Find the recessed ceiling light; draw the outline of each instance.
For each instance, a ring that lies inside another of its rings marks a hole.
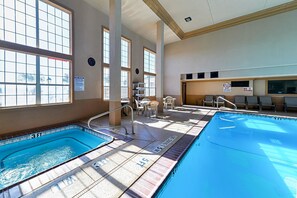
[[[193,19],[190,17],[186,17],[185,20],[187,22],[189,22]]]

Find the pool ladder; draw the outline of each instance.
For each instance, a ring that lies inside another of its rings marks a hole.
[[[133,108],[129,105],[124,105],[120,107],[112,110],[110,111],[105,112],[92,117],[88,120],[88,124],[87,122],[89,128],[95,131],[102,129],[113,129],[113,130],[117,128],[117,126],[109,126],[101,127],[98,129],[93,129],[90,124],[94,119],[97,119],[104,116],[117,111],[121,110],[125,108],[130,108],[131,110],[131,120],[132,130],[132,134],[135,134],[134,129],[134,121]],[[119,126],[120,128],[124,128],[125,130],[125,134],[127,135],[128,133],[127,128],[123,126]]]
[[[219,108],[219,104],[218,100],[220,99],[230,104],[234,107],[234,110],[237,110],[237,106],[235,104],[228,100],[220,96],[218,96],[216,100],[217,109],[222,110],[222,107]],[[223,109],[230,109],[225,107],[224,107]]]

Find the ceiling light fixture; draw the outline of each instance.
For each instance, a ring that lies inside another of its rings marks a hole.
[[[185,20],[187,22],[189,22],[193,19],[190,17],[186,17]]]

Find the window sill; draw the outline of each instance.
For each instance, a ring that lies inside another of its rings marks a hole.
[[[69,105],[73,104],[73,102],[69,102],[65,103],[61,103],[47,104],[45,104],[32,105],[18,106],[4,107],[0,107],[0,111],[11,110],[15,110],[30,109],[44,107],[60,106]]]

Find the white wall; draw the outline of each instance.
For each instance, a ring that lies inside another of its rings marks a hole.
[[[82,0],[56,0],[54,1],[71,9],[75,12],[73,17],[74,21],[74,54],[75,58],[74,69],[75,75],[85,77],[85,92],[75,92],[75,99],[86,99],[101,98],[102,96],[101,86],[102,80],[102,28],[103,26],[108,28],[109,20],[108,16],[94,8]],[[132,68],[132,81],[143,81],[143,47],[146,47],[155,50],[157,46],[123,26],[122,29],[122,35],[123,35],[132,41],[132,58],[131,62]],[[88,66],[87,59],[92,56],[96,61],[96,65],[93,67]],[[135,73],[135,68],[139,68],[140,72],[137,76]]]
[[[237,77],[260,76],[272,76],[297,74],[297,25],[296,21],[297,15],[297,10],[286,13],[255,21],[214,32],[173,43],[165,46],[165,66],[164,95],[180,95],[180,74],[201,72],[220,71],[220,77]]]

